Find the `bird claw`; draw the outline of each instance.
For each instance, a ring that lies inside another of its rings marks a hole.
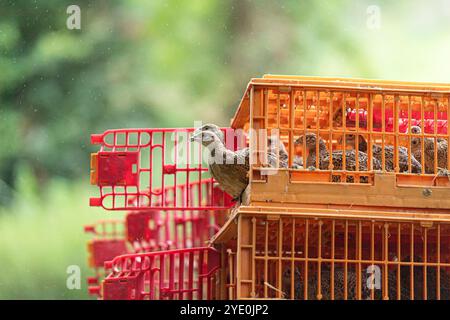
[[[309,166],[308,169],[310,171],[315,171],[316,169],[317,168],[313,166]]]

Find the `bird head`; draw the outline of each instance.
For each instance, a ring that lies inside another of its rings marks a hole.
[[[207,147],[211,145],[212,144],[221,142],[220,138],[213,132],[211,131],[203,131],[202,128],[197,128],[199,129],[195,130],[190,139],[192,143],[193,142],[195,141],[202,144],[203,146]]]
[[[214,124],[204,124],[204,125],[197,129],[205,132],[208,131],[213,133],[219,138],[221,142],[224,142],[225,137],[223,132],[220,128],[220,127]]]
[[[421,139],[417,137],[415,137],[411,139],[411,149],[414,153],[414,151],[418,151],[421,147]],[[411,129],[411,133],[414,134],[421,134],[422,129],[418,126],[412,126]]]
[[[345,145],[354,149],[356,148],[356,135],[354,134],[345,134]],[[361,135],[359,135],[358,140],[358,145],[359,151],[367,152],[367,142],[365,138]],[[340,137],[338,142],[342,145],[344,141],[344,136]]]
[[[308,133],[305,135],[303,135],[298,138],[294,143],[294,145],[298,146],[302,146],[305,140],[306,148],[309,149],[314,149],[315,151],[316,145],[316,141],[317,139],[316,134],[312,133]]]

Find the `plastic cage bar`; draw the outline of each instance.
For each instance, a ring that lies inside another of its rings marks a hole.
[[[84,227],[85,233],[93,234],[94,238],[88,241],[87,247],[88,253],[88,266],[94,270],[94,276],[87,277],[88,289],[89,294],[100,297],[100,282],[105,276],[103,267],[105,262],[110,260],[117,256],[128,252],[126,241],[124,237],[124,230],[123,221],[114,219],[100,221],[94,224],[88,225]]]
[[[195,211],[185,210],[177,212],[152,210],[148,211],[129,212],[125,218],[125,223],[121,220],[103,220],[91,225],[85,226],[85,232],[92,234],[96,237],[88,242],[88,257],[89,265],[94,271],[94,276],[87,278],[89,294],[100,296],[100,283],[105,278],[104,262],[109,261],[117,256],[128,253],[139,253],[173,249],[200,247],[205,245],[209,238],[213,236],[223,224],[226,217],[225,212],[218,210]]]
[[[103,299],[108,300],[162,300],[187,299],[191,300],[214,299],[216,295],[216,276],[220,266],[220,255],[215,249],[207,247],[200,248],[182,249],[167,251],[125,255],[116,258],[109,262],[105,263],[105,268],[112,271],[103,282]]]
[[[100,151],[91,155],[91,183],[99,187],[100,195],[90,199],[90,206],[100,206],[109,210],[146,210],[150,209],[167,210],[200,210],[228,208],[232,206],[231,197],[220,190],[209,175],[207,166],[203,154],[204,148],[199,144],[188,141],[194,128],[182,129],[127,129],[109,130],[101,134],[95,134],[91,136],[91,142],[100,146]],[[226,141],[226,146],[231,149],[235,149],[232,129],[224,129]]]
[[[292,181],[302,181],[313,176],[320,182],[373,184],[373,172],[393,172],[411,185],[448,185],[440,175],[446,175],[450,162],[450,156],[447,151],[450,133],[447,129],[450,116],[450,84],[404,83],[400,82],[352,79],[337,79],[302,77],[265,76],[261,79],[252,79],[236,113],[232,125],[234,129],[249,128],[254,136],[250,141],[253,169],[250,176],[251,180],[257,182],[267,180],[261,173],[260,159],[264,159],[266,151],[266,139],[261,139],[260,134],[271,134],[271,130],[277,130],[289,154],[289,164]],[[298,141],[299,137],[314,135],[316,140],[305,139]],[[296,158],[302,160],[300,165],[294,166]],[[310,175],[311,166],[316,170]]]
[[[278,215],[266,216],[246,214],[240,216],[238,223],[238,247],[228,254],[228,286],[230,290],[230,296],[239,299],[267,298],[272,299],[315,299],[334,300],[373,299],[377,300],[414,299],[421,300],[450,299],[450,223],[436,222],[373,220],[355,220],[336,217],[330,218],[307,217],[298,215]]]

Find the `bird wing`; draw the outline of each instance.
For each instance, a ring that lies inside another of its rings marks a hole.
[[[219,184],[222,190],[229,194],[234,198],[239,197],[242,192],[248,184],[248,175],[249,161],[248,157],[249,153],[248,150],[239,150],[238,152],[234,152],[223,147],[224,146],[219,146],[215,153],[218,157],[210,158],[210,168],[211,174]]]
[[[235,152],[228,150],[227,151],[228,154],[235,159],[234,163],[233,168],[236,172],[236,175],[240,181],[244,183],[248,183],[248,172],[250,168],[249,161],[249,157],[250,153],[248,148],[244,148],[239,150]]]
[[[212,177],[216,180],[218,180],[219,176],[219,172],[217,170],[217,166],[213,164],[210,164],[209,166],[209,170]],[[221,188],[222,190],[222,187],[219,183],[219,185]]]

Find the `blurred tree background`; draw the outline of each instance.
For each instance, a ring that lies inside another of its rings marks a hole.
[[[85,283],[80,290],[67,290],[65,284],[67,266],[74,264],[82,266],[83,279],[86,275],[85,237],[81,226],[103,215],[113,215],[87,207],[88,197],[89,153],[94,150],[89,144],[90,134],[111,128],[128,127],[159,127],[192,126],[195,119],[227,125],[249,79],[266,73],[379,78],[406,80],[450,82],[450,2],[445,0],[372,1],[328,0],[307,1],[231,0],[152,1],[138,0],[0,0],[0,261],[3,267],[0,277],[0,298],[87,298]],[[76,3],[81,9],[81,30],[70,30],[66,27],[67,7]],[[371,25],[374,4],[380,13],[379,24]]]

